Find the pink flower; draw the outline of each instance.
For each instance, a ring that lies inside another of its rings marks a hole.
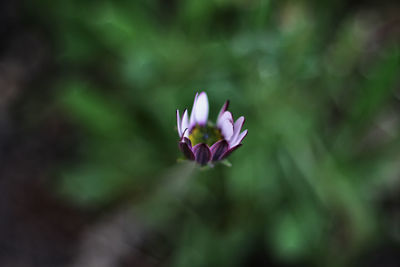
[[[245,119],[242,115],[234,122],[231,112],[227,111],[229,103],[229,101],[226,101],[219,114],[215,125],[208,121],[209,106],[207,94],[202,91],[200,94],[196,94],[190,118],[186,108],[181,118],[178,109],[176,113],[177,119],[177,128],[180,139],[179,142],[179,148],[187,159],[194,160],[200,164],[204,165],[222,160],[229,156],[230,154],[242,145],[241,143],[247,134],[248,130],[241,131]]]

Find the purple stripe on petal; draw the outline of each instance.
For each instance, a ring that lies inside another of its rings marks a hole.
[[[229,106],[229,100],[227,100],[222,107],[218,115],[217,120],[218,122],[218,119],[222,116],[225,111],[227,111],[227,110]]]
[[[223,154],[228,150],[229,146],[228,142],[225,140],[220,140],[211,146],[210,150],[212,154],[212,161],[216,161],[220,159]]]
[[[235,151],[235,150],[241,146],[243,145],[241,144],[238,145],[234,147],[233,147],[225,152],[221,157],[220,160],[222,160],[229,156],[229,155]]]
[[[194,160],[195,158],[195,156],[192,151],[188,144],[189,143],[183,142],[179,142],[179,147],[185,157],[190,160]]]
[[[202,165],[206,165],[211,159],[211,152],[209,148],[206,144],[202,143],[200,143],[193,147],[193,152],[195,156],[195,160],[200,164]]]
[[[185,129],[184,130],[181,136],[180,137],[180,142],[182,142],[184,137],[186,137],[186,136],[188,129],[187,128]]]

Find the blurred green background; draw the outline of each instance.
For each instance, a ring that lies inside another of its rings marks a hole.
[[[5,266],[155,266],[395,266],[400,262],[400,108],[399,104],[400,34],[400,4],[395,1],[264,1],[235,0],[197,1],[161,0],[139,1],[59,1],[39,0],[19,2],[4,20],[15,26],[1,32],[23,33],[21,38],[3,44],[3,67],[11,66],[12,59],[19,59],[21,72],[28,77],[14,88],[20,88],[8,105],[3,104],[10,131],[6,142],[10,152],[23,144],[12,164],[3,164],[2,168],[20,169],[21,177],[30,172],[26,165],[37,171],[36,180],[17,183],[15,192],[25,185],[23,192],[39,191],[31,201],[39,201],[40,212],[32,212],[40,223],[31,225],[29,221],[20,228],[42,233],[50,220],[53,231],[40,242],[28,235],[24,253],[17,253],[19,245],[13,246],[16,255],[32,255],[21,265],[16,265],[17,257],[3,256]],[[210,117],[213,121],[224,101],[229,98],[234,117],[246,116],[245,129],[250,130],[241,147],[230,158],[233,167],[218,166],[204,172],[189,164],[177,163],[178,156],[175,109],[190,108],[197,91],[207,91],[210,103]],[[50,250],[41,254],[31,252],[41,247],[63,244],[62,252]],[[29,205],[30,200],[9,204],[11,216],[14,206]],[[12,174],[8,179],[10,186],[16,183]],[[3,242],[14,237],[3,236]],[[42,214],[52,214],[50,219]]]

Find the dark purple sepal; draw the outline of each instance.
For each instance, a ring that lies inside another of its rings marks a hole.
[[[233,147],[225,152],[221,157],[220,160],[222,160],[226,158],[238,148],[242,146],[242,144],[238,144],[237,146]]]
[[[192,145],[190,139],[185,137],[184,137],[182,141],[183,142],[185,142],[189,147],[190,148],[192,149]]]
[[[229,146],[228,142],[225,140],[220,140],[211,146],[210,150],[212,154],[212,161],[216,161],[220,160],[221,156],[228,150]]]
[[[206,144],[202,143],[200,143],[193,147],[193,152],[195,156],[195,160],[201,165],[206,165],[211,159],[212,154],[209,148]]]
[[[191,144],[189,139],[188,138],[189,142],[190,143],[186,142],[185,138],[184,137],[183,142],[179,142],[179,147],[185,157],[190,160],[195,160],[195,156],[191,148]]]

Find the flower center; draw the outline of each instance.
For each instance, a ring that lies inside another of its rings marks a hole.
[[[216,142],[223,139],[223,137],[219,129],[211,125],[202,126],[198,125],[196,125],[191,131],[189,135],[189,138],[193,146],[200,143],[204,143],[210,146],[214,144]]]

